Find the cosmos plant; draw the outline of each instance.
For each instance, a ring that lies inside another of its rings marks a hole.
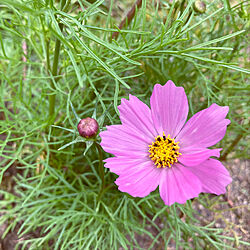
[[[160,195],[165,204],[169,206],[176,202],[183,204],[189,199],[196,197],[202,192],[213,193],[219,195],[226,192],[226,186],[231,182],[231,178],[228,172],[221,162],[211,157],[220,157],[220,149],[208,149],[223,138],[226,132],[227,126],[230,122],[226,117],[229,109],[227,106],[221,107],[214,103],[209,107],[197,113],[186,122],[189,110],[187,97],[183,87],[176,87],[172,81],[168,81],[164,86],[157,84],[154,87],[150,102],[151,109],[136,97],[132,95],[129,96],[129,100],[122,99],[119,108],[121,125],[117,125],[107,126],[107,130],[100,133],[101,139],[101,146],[107,152],[115,156],[105,160],[105,167],[119,176],[115,182],[118,186],[119,190],[127,193],[134,197],[144,197],[148,195],[159,186]]]

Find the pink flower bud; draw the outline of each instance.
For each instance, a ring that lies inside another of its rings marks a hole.
[[[87,118],[81,119],[77,127],[78,131],[80,135],[81,136],[85,138],[89,138],[93,137],[97,134],[99,127],[99,126],[96,120],[92,118],[88,117]]]

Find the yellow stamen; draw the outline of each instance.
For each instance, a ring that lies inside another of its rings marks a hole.
[[[159,136],[155,137],[155,141],[150,145],[149,146],[149,151],[147,151],[151,154],[149,156],[156,166],[159,168],[163,167],[164,168],[168,167],[170,168],[172,164],[178,162],[177,158],[182,154],[178,152],[180,147],[178,146],[179,142],[175,142],[175,140],[169,137],[171,136],[169,134],[166,138],[164,131],[163,133],[163,137]]]

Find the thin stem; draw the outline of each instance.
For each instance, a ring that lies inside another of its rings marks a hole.
[[[239,30],[239,28],[235,21],[234,14],[231,7],[230,2],[229,0],[226,0],[226,3],[227,7],[230,12],[231,17],[232,19],[233,25],[236,30]]]
[[[120,31],[126,23],[127,21],[128,25],[132,20],[135,14],[136,8],[140,8],[142,4],[142,0],[137,0],[131,8],[125,17],[121,22],[119,26],[118,27]],[[115,32],[112,34],[112,38],[114,39],[118,39],[117,38],[119,34],[119,32]]]
[[[100,201],[102,196],[103,196],[104,192],[105,193],[110,189],[114,187],[114,183],[111,183],[109,184],[101,190],[100,191],[98,195],[97,200]]]
[[[52,73],[55,83],[58,79],[57,75],[58,69],[59,57],[61,42],[58,38],[56,41],[55,47],[53,64],[52,69]],[[52,118],[54,114],[55,106],[56,95],[57,94],[53,93],[49,96],[49,114],[50,118]],[[60,9],[62,10],[63,9],[66,2],[66,0],[62,0],[61,3]],[[55,90],[55,85],[52,79],[50,82],[51,89]],[[63,25],[61,22],[59,25],[60,30],[62,31],[63,29]],[[48,67],[49,69],[49,64]]]
[[[98,151],[99,157],[99,174],[101,178],[102,182],[102,183],[99,196],[100,196],[100,195],[104,189],[105,183],[104,173],[103,160],[103,152],[101,146],[96,142],[95,141],[95,145]]]
[[[243,134],[238,134],[238,135],[227,149],[224,154],[220,157],[220,160],[225,161],[228,155],[234,148],[239,142],[243,136],[245,134],[241,133]]]
[[[55,78],[54,78],[56,82],[57,80],[57,78],[55,76],[57,75],[57,71],[59,59],[60,43],[60,42],[58,39],[56,42],[55,49],[53,65],[52,74]],[[54,93],[49,96],[49,116],[52,117],[54,115],[55,103],[56,94]],[[50,83],[52,89],[55,90],[55,86],[53,80],[51,80]]]
[[[48,74],[51,70],[50,65],[50,59],[49,50],[50,42],[48,38],[46,41],[46,54],[47,68],[47,69]]]

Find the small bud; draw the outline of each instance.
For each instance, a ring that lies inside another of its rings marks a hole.
[[[206,9],[206,4],[202,1],[198,0],[194,2],[193,7],[194,5],[194,10],[199,13],[201,14],[205,13]]]
[[[78,124],[77,128],[80,135],[81,136],[85,138],[89,138],[93,137],[97,134],[99,127],[99,126],[96,120],[92,118],[88,117],[87,118],[81,119],[79,123]]]

